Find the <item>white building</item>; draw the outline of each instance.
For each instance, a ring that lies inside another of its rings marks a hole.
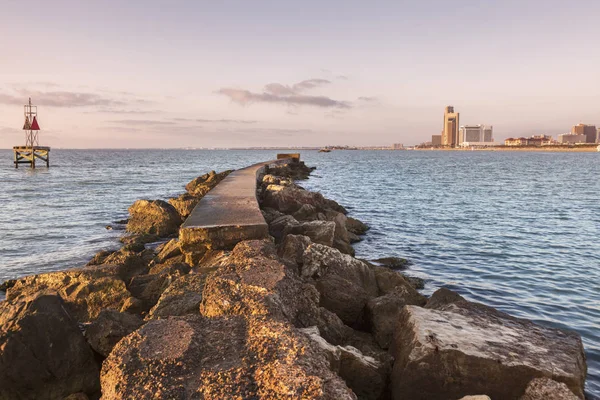
[[[459,132],[459,138],[458,142],[460,146],[465,146],[465,143],[470,143],[466,146],[471,146],[480,144],[487,145],[493,145],[494,141],[493,136],[493,126],[479,125],[466,125],[460,127]]]
[[[586,143],[587,135],[583,134],[563,133],[565,134],[559,134],[558,137],[558,142],[562,144],[567,144]]]

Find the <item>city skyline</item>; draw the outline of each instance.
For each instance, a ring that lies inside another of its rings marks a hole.
[[[508,137],[564,133],[578,123],[600,126],[600,77],[596,70],[600,57],[595,50],[600,34],[594,16],[600,14],[600,4],[589,0],[573,3],[535,0],[523,4],[510,0],[499,5],[457,0],[450,9],[441,0],[414,4],[381,3],[377,6],[350,2],[287,4],[233,2],[225,4],[201,4],[189,2],[52,2],[32,1],[26,9],[14,2],[3,2],[3,22],[0,26],[0,42],[5,56],[0,71],[0,148],[9,148],[24,141],[22,107],[30,96],[39,107],[42,143],[57,147],[95,148],[110,147],[212,147],[360,145],[416,144],[440,132],[439,111],[449,103],[462,113],[461,121],[494,125],[494,137],[499,142]],[[456,24],[456,18],[467,20],[469,24]],[[585,62],[571,62],[584,55]]]

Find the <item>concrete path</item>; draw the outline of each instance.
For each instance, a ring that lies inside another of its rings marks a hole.
[[[234,171],[204,196],[180,228],[179,237],[183,246],[188,248],[199,244],[212,249],[232,249],[238,242],[245,240],[269,238],[268,226],[260,210],[256,196],[257,176],[262,173],[266,165],[291,162],[291,159],[279,159],[260,163],[238,170]]]

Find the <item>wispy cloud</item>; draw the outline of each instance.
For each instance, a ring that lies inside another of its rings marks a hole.
[[[140,109],[133,110],[123,109],[105,108],[101,108],[94,111],[87,111],[83,113],[90,114],[96,113],[117,114],[139,115],[148,114],[156,114],[162,112],[157,110],[138,110]]]
[[[378,100],[378,98],[376,97],[369,97],[363,96],[358,98],[359,101],[368,102],[377,102]]]
[[[197,118],[199,119],[183,118],[173,118],[172,121],[187,122],[195,122],[206,123],[229,124],[254,124],[259,121],[253,120],[228,119],[205,119]]]
[[[33,98],[36,105],[71,108],[72,107],[101,106],[121,106],[125,104],[123,101],[102,96],[93,93],[62,91],[31,91],[20,89],[14,94],[0,93],[0,104],[21,105],[26,103],[29,97]]]
[[[351,104],[347,102],[336,100],[326,96],[316,96],[303,94],[303,92],[331,83],[329,80],[316,78],[306,80],[290,85],[286,85],[279,83],[270,83],[266,85],[261,93],[253,92],[248,90],[233,88],[221,88],[217,93],[227,96],[234,102],[243,105],[247,105],[255,103],[266,103],[296,106],[304,105],[327,108],[335,108],[346,109],[351,108]]]
[[[168,121],[150,120],[123,119],[125,120],[114,120],[108,122],[115,124],[129,126],[138,126],[142,125],[147,126],[158,126],[175,125],[175,122]]]

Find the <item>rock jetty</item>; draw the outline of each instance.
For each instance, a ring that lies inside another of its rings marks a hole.
[[[551,399],[584,399],[586,364],[581,338],[575,333],[537,325],[464,298],[442,287],[429,298],[417,292],[423,283],[399,273],[410,264],[402,258],[384,258],[371,262],[355,258],[352,244],[369,231],[367,225],[351,217],[343,206],[297,184],[313,171],[294,155],[237,171],[211,172],[189,182],[183,195],[169,200],[140,200],[132,205],[121,250],[99,252],[85,267],[24,277],[5,284],[6,300],[0,303],[0,399],[72,400],[99,399],[285,399],[366,400]]]

